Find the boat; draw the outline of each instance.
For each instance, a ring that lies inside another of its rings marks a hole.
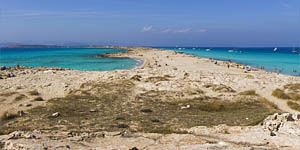
[[[278,48],[276,46],[273,50],[274,52],[278,50]]]
[[[230,51],[230,53],[235,51],[231,49],[232,50],[228,50],[229,53]]]
[[[212,49],[206,49],[206,51],[210,51]]]
[[[296,51],[294,46],[292,52],[293,53],[297,53],[297,49]]]

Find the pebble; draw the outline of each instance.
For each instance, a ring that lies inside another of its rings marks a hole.
[[[32,106],[32,104],[27,104],[24,106],[28,107]]]
[[[60,116],[59,112],[55,112],[57,113],[53,113],[52,116],[52,117],[56,117]]]

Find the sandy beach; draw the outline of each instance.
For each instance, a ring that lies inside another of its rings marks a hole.
[[[128,50],[126,53],[108,54],[104,57],[126,57],[141,60],[140,66],[130,70],[103,71],[81,71],[51,68],[3,68],[0,72],[1,77],[0,82],[0,149],[57,149],[133,149],[222,149],[252,149],[300,149],[300,111],[296,109],[300,103],[300,77],[267,72],[262,70],[252,71],[245,71],[233,65],[228,68],[225,62],[206,59],[172,51],[138,47],[117,47]]]

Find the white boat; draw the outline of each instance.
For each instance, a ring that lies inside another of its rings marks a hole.
[[[292,52],[293,53],[297,53],[297,49],[296,51],[294,46]]]
[[[273,49],[273,51],[277,51],[279,49],[277,47]]]
[[[235,51],[233,50],[228,50],[229,53],[230,51],[230,53]]]
[[[212,49],[206,49],[206,51],[210,51]]]

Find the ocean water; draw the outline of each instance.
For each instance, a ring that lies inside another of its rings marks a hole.
[[[283,48],[278,48],[275,52],[273,48],[232,48],[228,47],[218,48],[195,48],[191,47],[181,48],[164,47],[161,49],[172,50],[182,52],[200,57],[211,58],[218,60],[229,60],[254,67],[259,68],[263,67],[268,71],[272,71],[276,68],[281,70],[283,74],[287,74],[295,76],[300,76],[300,48],[291,48],[287,47]],[[298,72],[293,72],[294,69]],[[296,52],[292,52],[294,49]]]
[[[129,69],[133,68],[137,65],[138,61],[133,59],[125,58],[96,58],[95,55],[100,54],[110,53],[125,52],[125,50],[113,49],[91,48],[28,48],[24,49],[20,48],[0,48],[0,66],[7,66],[9,67],[18,65],[22,66],[35,67],[43,66],[41,67],[53,67],[66,68],[78,70],[95,71],[104,71],[125,69]]]

